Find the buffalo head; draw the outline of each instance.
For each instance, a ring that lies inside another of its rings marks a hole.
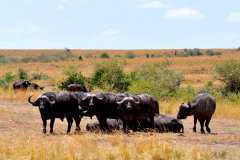
[[[118,106],[118,110],[123,111],[132,111],[135,106],[139,105],[140,101],[140,99],[136,97],[132,98],[134,97],[129,96],[124,98],[120,101],[117,101]]]
[[[56,102],[55,100],[51,100],[51,98],[49,98],[49,97],[45,95],[41,95],[41,96],[37,98],[38,99],[33,102],[31,101],[31,97],[33,96],[29,96],[28,101],[28,102],[34,106],[41,108],[39,109],[44,109],[48,106],[54,105]]]
[[[189,117],[192,108],[190,103],[186,104],[187,103],[182,103],[179,108],[178,114],[177,115],[177,119],[185,119],[188,115]]]

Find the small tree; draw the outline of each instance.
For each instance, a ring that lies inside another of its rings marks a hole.
[[[100,56],[100,58],[110,58],[109,54],[105,53],[102,53]]]
[[[20,68],[18,70],[18,78],[22,80],[27,80],[28,79],[28,75],[26,71],[24,69]]]
[[[159,98],[162,98],[170,96],[174,93],[175,93],[178,88],[183,80],[183,76],[179,73],[169,68],[169,62],[165,62],[167,63],[148,63],[143,65],[136,70],[134,75],[132,84],[129,88],[130,92],[137,93],[147,93],[155,96]]]
[[[228,91],[232,92],[239,93],[240,89],[240,60],[229,60],[215,66],[215,70],[214,68],[216,74],[216,78],[221,81],[225,84],[225,89]]]
[[[82,72],[77,72],[76,68],[74,66],[70,66],[65,72],[66,77],[67,76],[63,81],[58,84],[58,88],[61,89],[65,90],[69,84],[74,84],[72,83],[83,85],[85,85],[85,77],[80,73]]]
[[[102,88],[106,90],[113,91],[111,90],[120,91],[127,91],[128,87],[130,84],[130,80],[128,75],[124,73],[123,68],[121,63],[117,62],[105,62],[107,63],[98,64],[96,65],[94,74],[93,75],[91,82],[92,82],[92,85]]]

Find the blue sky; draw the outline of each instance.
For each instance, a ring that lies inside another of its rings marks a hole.
[[[140,49],[185,48],[235,48],[240,46],[240,0],[117,0],[20,0],[0,0],[0,48],[7,48],[11,49],[18,48],[62,48],[66,47],[71,48],[108,49]]]

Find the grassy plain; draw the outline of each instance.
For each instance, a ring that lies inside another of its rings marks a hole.
[[[27,95],[34,94],[35,99],[42,91],[13,92],[11,89],[4,89],[0,88],[0,159],[29,159],[34,160],[41,159],[62,159],[66,160],[83,159],[90,159],[94,160],[103,159],[121,159],[125,160],[132,159],[151,159],[155,160],[182,159],[234,159],[238,160],[240,156],[240,113],[240,104],[236,102],[231,102],[227,100],[218,99],[217,104],[217,110],[212,121],[211,126],[214,134],[209,134],[203,135],[199,133],[192,133],[192,118],[190,117],[184,121],[185,131],[184,135],[167,133],[163,134],[153,133],[133,133],[126,135],[121,132],[111,133],[113,134],[90,133],[85,131],[85,127],[86,123],[93,120],[84,117],[81,124],[82,132],[78,134],[74,134],[72,129],[72,135],[65,135],[66,126],[66,122],[57,121],[55,127],[55,135],[43,135],[41,132],[41,121],[38,109],[30,106],[26,101]],[[145,50],[123,51],[115,51],[73,50],[72,53],[77,56],[82,55],[83,57],[92,56],[89,58],[84,58],[83,61],[63,61],[42,63],[38,62],[24,63],[10,63],[0,65],[0,76],[10,71],[16,73],[19,67],[29,72],[41,72],[48,75],[51,79],[35,81],[46,87],[44,91],[48,91],[57,90],[55,84],[59,81],[64,78],[64,70],[70,65],[74,65],[86,76],[91,76],[96,62],[109,61],[113,59],[105,59],[97,58],[98,54],[106,52],[112,55],[125,55],[131,52],[140,56],[132,59],[122,58],[118,59],[125,61],[124,71],[129,72],[137,68],[142,64],[146,62],[158,62],[169,61],[172,68],[180,72],[184,75],[185,79],[181,87],[190,85],[196,88],[200,88],[208,82],[213,80],[214,84],[221,85],[221,82],[215,80],[212,72],[214,65],[228,59],[240,59],[240,52],[235,50],[220,50],[224,55],[214,56],[180,57],[168,56],[153,58],[146,58],[145,53],[156,54],[171,54],[171,50]],[[27,57],[36,56],[44,54],[57,54],[60,50],[27,50],[23,51],[17,50],[1,50],[0,55],[9,56]],[[160,112],[175,116],[178,109],[178,105],[183,101],[180,99],[166,101],[160,102]]]

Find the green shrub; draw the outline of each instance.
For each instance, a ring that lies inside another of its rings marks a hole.
[[[81,57],[80,55],[78,58],[79,61],[82,61],[83,59],[82,55]]]
[[[212,56],[217,55],[221,55],[223,53],[216,51],[212,50],[208,50],[204,53],[207,55]]]
[[[177,99],[181,99],[183,102],[187,102],[193,100],[197,94],[197,91],[191,86],[189,85],[186,87],[178,89],[175,95],[173,96]]]
[[[105,53],[102,53],[100,56],[100,58],[110,58],[109,54]]]
[[[4,88],[9,87],[10,83],[15,79],[15,75],[13,73],[9,72],[8,72],[0,78],[0,87],[6,87]]]
[[[229,60],[222,63],[216,65],[214,70],[216,74],[216,78],[224,83],[225,85],[224,87],[226,91],[235,92],[235,93],[239,93],[240,89],[240,60]]]
[[[184,49],[184,51],[178,54],[177,52],[178,56],[180,54],[182,56],[198,56],[203,55],[203,54],[200,49],[196,48],[192,49]]]
[[[130,84],[130,79],[128,75],[124,73],[123,68],[121,63],[117,62],[106,62],[101,64],[99,63],[96,65],[94,73],[92,78],[91,83],[94,86],[96,86],[109,91],[127,91],[128,87]]]
[[[29,79],[28,78],[28,74],[24,69],[20,68],[19,67],[17,75],[18,79],[25,80]]]
[[[132,53],[128,53],[127,56],[127,58],[131,59],[136,58],[136,55]]]
[[[66,77],[67,76],[62,82],[58,83],[58,85],[57,85],[59,89],[66,90],[68,85],[71,84],[75,83],[76,84],[85,85],[85,77],[80,73],[82,72],[77,72],[76,68],[74,66],[70,66],[65,72]]]
[[[137,69],[133,75],[133,80],[132,84],[129,88],[129,91],[133,93],[147,93],[159,98],[164,98],[172,96],[175,94],[180,85],[183,80],[183,76],[179,73],[169,68],[169,62],[165,62],[167,63],[148,63],[143,65]]]

